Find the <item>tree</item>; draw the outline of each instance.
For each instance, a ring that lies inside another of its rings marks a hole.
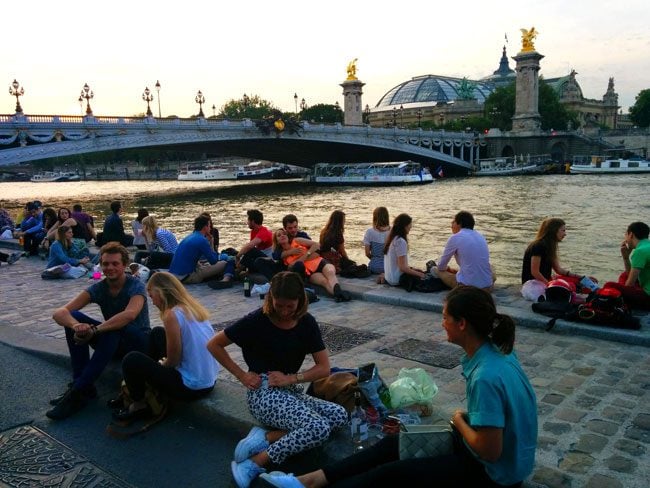
[[[318,123],[343,123],[343,112],[340,107],[341,106],[330,104],[317,104],[300,111],[300,118],[309,122]]]
[[[650,89],[644,89],[636,96],[634,105],[629,110],[631,119],[636,126],[645,128],[650,126]]]
[[[541,129],[546,130],[554,129],[559,130],[566,130],[570,121],[575,128],[579,125],[577,114],[566,109],[560,102],[559,97],[553,88],[540,78],[538,104],[541,121]],[[515,112],[516,90],[514,82],[507,86],[498,88],[485,100],[485,113],[492,127],[497,127],[502,130],[512,130],[512,118]]]
[[[261,119],[272,114],[273,112],[279,110],[272,103],[259,97],[258,95],[248,96],[244,95],[243,99],[232,99],[222,106],[219,113],[219,118],[234,119],[242,119],[246,118],[253,119]]]

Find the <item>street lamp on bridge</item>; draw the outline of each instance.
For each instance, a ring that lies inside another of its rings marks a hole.
[[[202,93],[201,90],[198,90],[197,94],[195,97],[195,102],[199,104],[200,109],[198,115],[200,117],[204,117],[204,114],[202,108],[202,104],[205,103],[205,98]]]
[[[368,104],[367,103],[364,110],[365,118],[365,123],[370,126],[369,122],[370,108]]]
[[[78,100],[80,107],[80,112],[83,117],[83,97],[81,96],[79,96]]]
[[[302,98],[300,105],[301,112],[305,110],[307,108],[307,104],[304,98]]]
[[[298,97],[297,93],[294,93],[295,112],[296,114],[298,111],[297,109],[298,105]]]
[[[214,103],[212,106],[213,114],[213,118],[216,118],[216,106]]]
[[[92,116],[92,110],[90,106],[89,100],[93,98],[94,98],[94,92],[92,91],[87,83],[85,83],[81,91],[80,98],[82,98],[86,100],[87,104],[86,111],[86,115],[88,116]]]
[[[16,106],[15,110],[17,114],[22,114],[22,108],[19,101],[19,97],[24,95],[24,88],[20,86],[19,82],[15,78],[13,82],[9,87],[9,94],[16,97]]]
[[[403,105],[400,105],[399,111],[400,115],[400,128],[402,128],[404,127],[403,120]]]
[[[397,118],[397,106],[396,108],[394,105],[392,114],[393,122],[393,127],[395,127],[397,126],[396,122]]]
[[[416,113],[416,115],[418,122],[418,128],[422,127],[421,126],[421,119],[423,114],[421,109],[418,109]]]
[[[150,108],[150,102],[153,101],[154,97],[148,87],[146,87],[142,95],[143,100],[147,102],[147,110],[146,115],[147,117],[151,117],[153,116],[152,112]]]
[[[159,81],[157,79],[156,85],[155,83],[155,88],[157,92],[158,100],[159,118],[161,118],[161,114],[160,97],[160,92],[161,86]]]

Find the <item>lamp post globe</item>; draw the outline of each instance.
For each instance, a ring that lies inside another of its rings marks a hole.
[[[159,118],[161,118],[161,113],[160,96],[160,92],[161,86],[159,80],[157,80],[155,86],[155,88],[157,92],[158,100],[158,104]]]
[[[294,93],[294,99],[295,109],[295,113],[297,113],[298,101],[298,97],[297,93]]]
[[[202,108],[203,103],[205,103],[205,98],[201,90],[198,90],[197,94],[195,97],[195,102],[199,104],[200,109],[198,115],[198,117],[204,117],[204,114]]]
[[[15,110],[17,114],[22,114],[22,108],[19,101],[19,97],[24,95],[24,88],[20,86],[19,82],[15,79],[9,87],[9,94],[16,97],[16,106]]]
[[[87,83],[85,83],[81,91],[81,93],[80,97],[86,100],[87,105],[86,110],[86,115],[88,116],[92,116],[92,109],[91,109],[89,101],[94,98],[94,92],[92,91]]]

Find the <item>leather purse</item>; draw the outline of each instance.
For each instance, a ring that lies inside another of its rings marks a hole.
[[[406,430],[399,433],[399,460],[405,459],[431,457],[436,457],[453,453],[454,445],[454,436],[450,424],[442,425],[410,425],[404,426]]]

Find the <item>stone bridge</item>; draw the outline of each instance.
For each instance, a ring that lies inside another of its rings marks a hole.
[[[466,173],[476,160],[483,141],[473,134],[416,129],[380,128],[288,121],[284,124],[276,121],[228,120],[197,118],[184,119],[178,118],[131,117],[59,116],[11,114],[0,116],[0,166],[79,154],[135,148],[147,148],[185,150],[220,156],[238,156],[275,161],[309,167],[319,162],[359,162],[405,160],[409,159],[431,165],[441,166],[453,173]]]

